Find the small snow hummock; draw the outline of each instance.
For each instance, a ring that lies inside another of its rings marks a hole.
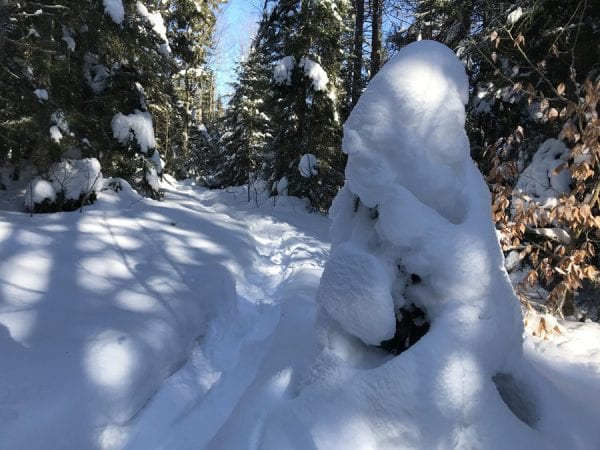
[[[27,186],[24,199],[25,206],[28,211],[32,210],[36,204],[41,204],[45,201],[54,202],[56,198],[56,193],[52,183],[43,179],[40,177],[36,177]]]
[[[312,153],[307,153],[302,156],[300,160],[298,168],[302,177],[309,178],[318,174],[318,170],[317,169],[318,165],[318,161],[316,157]]]
[[[38,88],[33,91],[34,95],[37,97],[39,102],[42,103],[44,102],[42,101],[47,101],[49,97],[48,95],[48,91],[46,89],[42,89]]]
[[[292,71],[295,66],[296,62],[294,56],[286,56],[274,64],[273,75],[275,83],[281,85],[291,85],[292,79]]]
[[[313,88],[316,91],[325,91],[329,82],[329,79],[327,74],[320,64],[307,58],[302,58],[300,61],[299,66],[303,68],[304,72],[304,75],[311,79]]]
[[[115,23],[120,25],[123,22],[125,14],[124,8],[121,0],[103,0],[104,9],[106,13],[110,16]]]
[[[46,200],[53,202],[56,200],[57,194],[61,193],[65,200],[78,200],[81,195],[85,195],[97,190],[103,181],[100,164],[97,159],[93,158],[88,159],[74,160],[67,159],[52,165],[48,171],[48,180],[37,177],[31,181],[27,188],[24,199],[25,206],[28,211],[32,210],[35,206],[41,204]]]
[[[56,192],[62,192],[66,200],[77,200],[82,194],[84,195],[96,190],[102,183],[102,176],[100,162],[95,158],[86,158],[88,159],[74,160],[66,159],[51,166],[48,172],[49,177]]]
[[[147,154],[149,149],[156,147],[151,113],[135,110],[134,113],[126,115],[119,113],[115,114],[111,122],[112,129],[114,138],[124,145],[131,141],[135,138],[139,146],[142,153]]]
[[[164,20],[160,12],[156,12],[150,13],[147,8],[142,2],[138,1],[136,5],[137,13],[145,20],[149,22],[152,28],[157,35],[162,39],[163,43],[161,46],[161,51],[163,54],[172,52],[168,41],[167,34],[167,30],[165,25]]]

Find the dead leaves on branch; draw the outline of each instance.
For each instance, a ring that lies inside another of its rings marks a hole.
[[[498,142],[492,146],[491,168],[487,179],[493,193],[492,212],[495,223],[502,236],[501,243],[504,252],[516,251],[520,261],[524,261],[531,269],[523,281],[525,285],[536,286],[541,284],[550,289],[547,305],[552,313],[562,314],[567,302],[586,280],[596,283],[600,281],[600,272],[595,265],[600,239],[600,123],[598,119],[597,107],[600,96],[600,84],[588,80],[582,84],[579,103],[569,102],[561,108],[551,106],[549,99],[541,98],[540,107],[550,121],[564,121],[559,138],[571,147],[568,161],[557,166],[550,175],[555,175],[566,170],[570,172],[572,191],[562,195],[550,204],[542,205],[527,196],[515,191],[514,186],[519,174],[517,164],[505,152],[502,143]],[[510,144],[524,140],[525,131],[520,125],[504,142]],[[565,92],[565,83],[559,83],[555,89],[562,96]]]

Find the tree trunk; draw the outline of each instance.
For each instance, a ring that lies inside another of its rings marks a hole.
[[[355,18],[353,68],[351,93],[352,105],[353,107],[358,100],[362,89],[362,75],[363,53],[363,38],[364,16],[364,0],[355,0]]]
[[[381,58],[382,36],[381,27],[382,29],[383,0],[372,0],[371,4],[372,8],[372,42],[370,79],[371,77],[372,79],[379,70],[381,66]]]

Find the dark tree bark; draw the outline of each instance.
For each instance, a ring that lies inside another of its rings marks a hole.
[[[382,27],[383,4],[383,0],[371,0],[372,14],[372,42],[370,79],[371,77],[372,79],[379,70],[381,66],[382,33],[381,29]]]
[[[362,89],[362,75],[363,53],[363,40],[364,18],[364,0],[355,0],[355,17],[354,38],[353,61],[352,86],[351,96],[352,100],[352,106],[354,106],[358,100]]]

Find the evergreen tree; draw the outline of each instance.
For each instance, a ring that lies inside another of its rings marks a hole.
[[[18,171],[20,164],[33,165],[42,173],[53,162],[65,157],[97,157],[101,162],[104,173],[134,179],[139,171],[160,169],[159,155],[153,155],[155,149],[168,150],[174,137],[185,136],[190,120],[186,115],[189,108],[180,113],[174,75],[183,69],[200,68],[208,48],[218,0],[190,1],[78,0],[27,2],[20,3],[10,0],[0,2],[0,100],[5,107],[0,107],[0,163],[12,162]],[[130,127],[130,138],[123,136],[113,126],[116,118],[127,121],[127,117],[143,117],[147,126],[144,133]],[[152,122],[157,125],[155,137]],[[190,84],[191,91],[198,87]]]
[[[326,208],[343,180],[342,167],[343,161],[340,149],[341,125],[339,113],[344,93],[341,75],[343,56],[340,51],[346,24],[343,18],[350,7],[347,1],[303,0],[298,1],[282,1],[272,10],[270,34],[268,41],[278,59],[274,60],[273,85],[274,93],[270,101],[273,119],[273,138],[270,144],[274,157],[271,173],[274,182],[285,176],[289,181],[289,194],[307,196],[316,208]],[[315,156],[319,167],[301,172],[298,167],[302,157],[308,154]]]
[[[221,185],[229,186],[250,183],[255,179],[267,176],[264,171],[265,163],[270,159],[265,150],[271,137],[270,124],[270,118],[264,111],[265,102],[263,98],[269,87],[269,69],[261,60],[264,56],[253,47],[250,51],[248,58],[241,66],[239,75],[234,94],[230,101],[224,120],[224,128],[225,132],[221,138],[223,149],[224,160],[219,172],[219,181]]]

